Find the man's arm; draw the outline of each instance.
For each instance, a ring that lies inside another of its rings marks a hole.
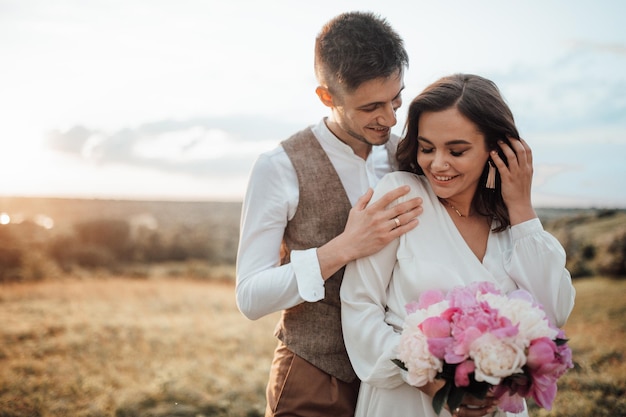
[[[280,250],[284,233],[289,217],[297,203],[297,180],[290,162],[285,154],[279,150],[260,156],[252,169],[247,191],[243,202],[239,244],[237,256],[237,275],[236,298],[239,309],[248,318],[257,319],[266,315],[298,304],[304,301],[300,293],[292,263],[280,266]]]
[[[249,319],[257,319],[271,313],[292,307],[305,301],[315,302],[324,297],[323,282],[335,272],[351,261],[378,251],[389,242],[417,225],[416,217],[421,213],[421,199],[413,199],[389,208],[390,203],[408,192],[408,187],[391,191],[371,206],[367,206],[373,194],[372,189],[361,197],[350,212],[345,229],[341,234],[321,247],[302,251],[292,251],[290,263],[280,266],[280,249],[287,222],[297,205],[298,183],[289,159],[283,153],[277,152],[259,158],[253,169],[243,206],[240,239],[237,260],[237,277],[236,298],[240,311]],[[396,216],[401,225],[396,229]]]

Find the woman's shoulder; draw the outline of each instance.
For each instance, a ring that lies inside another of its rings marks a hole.
[[[426,197],[430,191],[427,181],[423,176],[419,176],[415,174],[403,171],[397,171],[386,174],[381,179],[375,188],[373,200],[377,199],[386,193],[399,187],[407,184],[411,190],[403,199],[404,200],[418,196],[421,197]]]
[[[409,185],[412,189],[427,190],[428,186],[425,177],[404,171],[394,171],[383,176],[379,182],[376,188],[384,188],[388,191],[403,185]]]

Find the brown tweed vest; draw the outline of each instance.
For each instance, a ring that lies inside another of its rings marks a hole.
[[[299,200],[296,213],[285,229],[284,242],[287,258],[290,250],[300,250],[322,246],[343,231],[347,220],[351,205],[337,173],[328,157],[309,127],[281,143],[296,170],[299,186]],[[356,377],[347,354],[342,335],[339,291],[344,271],[344,267],[325,282],[325,299],[313,303],[304,302],[283,312],[276,330],[276,336],[293,352],[325,372],[345,382],[352,382]]]

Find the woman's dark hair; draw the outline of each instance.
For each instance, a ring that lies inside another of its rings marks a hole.
[[[363,82],[382,77],[386,78],[398,71],[402,72],[408,65],[408,55],[404,47],[403,40],[384,19],[372,13],[366,12],[347,12],[339,15],[324,25],[317,37],[315,43],[315,72],[319,83],[329,88],[332,93],[354,92]]]
[[[498,139],[510,144],[509,138],[519,139],[519,134],[511,111],[493,82],[480,76],[469,74],[455,74],[442,78],[430,85],[412,101],[409,107],[403,138],[399,144],[396,157],[398,161],[400,170],[422,175],[423,171],[417,162],[419,126],[419,118],[422,113],[442,111],[454,107],[462,114],[476,125],[485,138],[485,145],[488,150],[497,150],[505,162],[506,160],[497,143]],[[496,187],[492,190],[479,185],[472,202],[472,208],[478,213],[495,219],[497,223],[494,231],[503,231],[511,224],[507,208],[502,198],[500,176],[496,169]],[[481,184],[485,184],[488,170],[487,163],[480,178]]]

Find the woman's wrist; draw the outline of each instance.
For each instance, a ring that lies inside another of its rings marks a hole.
[[[537,217],[537,214],[532,206],[514,206],[508,209],[509,213],[509,219],[512,226],[519,224]]]

